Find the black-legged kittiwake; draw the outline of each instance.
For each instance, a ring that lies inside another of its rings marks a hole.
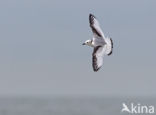
[[[93,69],[95,72],[99,70],[101,67],[103,63],[103,59],[104,55],[110,55],[112,54],[113,46],[113,42],[111,38],[107,37],[105,37],[101,29],[98,21],[94,15],[92,14],[89,15],[89,20],[90,26],[92,30],[93,34],[93,38],[90,40],[86,40],[84,44],[83,42],[83,45],[87,45],[93,47],[94,49],[92,55],[92,63]]]

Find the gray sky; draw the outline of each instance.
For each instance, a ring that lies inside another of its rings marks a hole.
[[[155,0],[117,0],[96,0],[92,1],[88,0],[76,0],[78,1],[70,0],[63,1],[59,0],[4,0],[0,2],[0,54],[1,52],[0,61],[0,96],[7,95],[85,95],[134,96],[156,96],[155,86],[156,88],[156,52],[155,54],[156,46],[156,13]],[[81,44],[86,40],[92,38],[91,30],[89,26],[88,17],[89,13],[93,13],[97,17],[106,36],[110,36],[114,42],[114,51],[111,57],[106,56],[104,60],[104,64],[100,71],[95,74],[92,69],[91,58],[92,48],[82,46]]]

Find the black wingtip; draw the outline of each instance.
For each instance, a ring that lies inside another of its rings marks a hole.
[[[90,13],[89,16],[90,17],[93,15]]]
[[[94,15],[90,13],[89,16],[89,21],[90,25],[92,25],[95,17]]]
[[[97,69],[93,68],[94,72],[96,72],[101,68],[95,68]]]
[[[95,17],[94,18],[96,17],[94,15],[90,13],[89,16],[89,18]]]

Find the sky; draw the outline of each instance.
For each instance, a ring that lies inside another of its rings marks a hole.
[[[63,1],[57,0],[2,0],[0,2],[0,73],[0,96],[42,96],[65,95],[114,96],[156,96],[155,86],[156,76],[156,52],[155,54],[156,46],[156,13],[155,0],[110,0],[76,0],[67,0]],[[105,35],[110,37],[113,39],[114,45],[113,54],[110,56],[105,56],[103,66],[97,73],[93,72],[92,65],[92,57],[91,57],[93,49],[86,46],[82,46],[83,42],[88,39],[92,39],[92,34],[88,20],[89,12],[96,16]]]

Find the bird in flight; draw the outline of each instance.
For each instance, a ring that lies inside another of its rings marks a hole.
[[[93,47],[92,60],[93,71],[94,70],[96,72],[102,67],[103,63],[103,59],[104,55],[108,55],[108,56],[112,54],[113,46],[113,42],[111,38],[107,37],[105,37],[101,29],[98,21],[94,15],[93,14],[89,14],[89,20],[90,26],[92,30],[93,34],[93,38],[89,40],[87,40],[81,45],[87,45]]]

